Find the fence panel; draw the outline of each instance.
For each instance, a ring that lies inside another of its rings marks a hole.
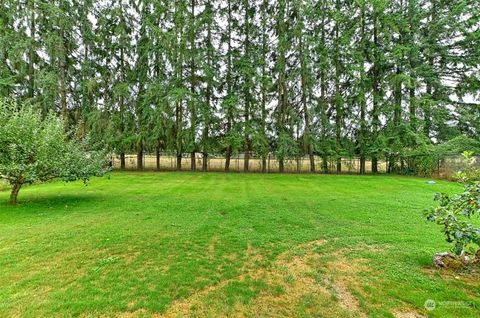
[[[157,169],[157,157],[153,154],[144,154],[143,159],[143,169],[148,170],[173,171],[179,170],[182,171],[191,171],[191,154],[183,154],[181,158],[181,167],[177,169],[177,156],[166,153],[161,153],[158,159],[159,169]],[[310,160],[307,156],[293,159],[284,159],[284,173],[310,173]],[[207,171],[220,172],[225,170],[226,158],[221,156],[209,155],[207,159]],[[354,174],[360,172],[360,162],[358,158],[341,158],[342,169],[341,173],[347,173]],[[245,163],[243,154],[232,156],[230,160],[230,172],[244,172],[244,165]],[[252,155],[249,160],[248,172],[254,172],[258,173],[262,172],[262,158],[254,155]],[[266,172],[279,172],[279,161],[274,155],[270,154],[266,158],[265,168]],[[125,156],[126,166],[126,170],[137,170],[137,155],[130,154]],[[314,156],[315,170],[318,173],[324,173],[324,159],[318,156]],[[327,158],[327,173],[336,173],[336,166],[337,162],[335,158]],[[203,167],[203,158],[201,153],[197,153],[195,157],[196,171],[202,171]],[[113,169],[120,169],[120,158],[117,156],[112,156],[112,165]],[[386,162],[378,160],[378,171],[382,173],[386,172]],[[366,172],[371,173],[371,161],[366,160]]]
[[[446,179],[453,179],[456,173],[466,168],[467,166],[467,161],[460,155],[449,155],[439,160],[438,165],[437,171],[435,176],[439,178]],[[480,155],[474,156],[474,166],[480,169]]]
[[[185,154],[181,156],[181,168],[177,170],[177,159],[174,155],[161,153],[159,159],[159,169],[157,169],[157,155],[147,154],[143,155],[143,166],[145,170],[176,171],[174,170],[191,171],[191,154]],[[434,168],[433,175],[434,177],[446,179],[452,179],[457,171],[464,169],[466,166],[466,160],[460,155],[449,155],[438,160],[438,165]],[[307,157],[300,157],[300,158],[284,160],[284,173],[310,173],[310,159]],[[342,168],[341,173],[359,174],[360,170],[360,162],[359,158],[343,158],[340,160]],[[220,172],[225,170],[226,161],[225,157],[210,155],[207,159],[207,170]],[[244,172],[244,159],[243,155],[231,156],[230,165],[230,172]],[[266,159],[266,172],[279,172],[279,160],[273,155],[269,155]],[[262,172],[262,158],[253,155],[249,160],[249,172]],[[126,170],[137,170],[137,155],[125,155]],[[324,159],[315,155],[314,159],[316,172],[319,173],[324,173]],[[336,173],[337,160],[334,158],[327,158],[327,173]],[[195,157],[196,170],[201,172],[203,165],[203,158],[201,153],[197,153]],[[387,173],[387,162],[384,160],[378,160],[378,173]],[[112,165],[113,169],[120,169],[120,160],[118,156],[112,157]],[[366,160],[366,173],[371,173],[372,169],[372,164],[370,160]],[[412,158],[403,158],[405,166],[409,166]],[[480,156],[476,156],[476,164],[480,169]]]

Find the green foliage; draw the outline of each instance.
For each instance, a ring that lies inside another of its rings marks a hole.
[[[465,152],[464,155],[468,163],[468,167],[464,170],[459,172],[457,176],[464,189],[461,193],[451,196],[444,193],[439,193],[435,195],[435,200],[439,202],[439,206],[431,209],[426,213],[427,219],[442,226],[447,242],[452,243],[452,251],[459,256],[466,253],[471,254],[475,254],[480,247],[480,229],[469,223],[469,219],[480,216],[480,169],[476,167],[476,158],[472,156],[472,152]]]
[[[475,154],[480,154],[480,141],[469,137],[464,135],[459,135],[448,141],[444,143],[440,144],[436,146],[434,151],[439,155],[454,154],[458,154],[464,152],[462,151],[467,151],[471,152]]]
[[[299,155],[298,154],[298,147],[297,147],[294,139],[288,133],[284,132],[282,132],[279,136],[278,141],[277,150],[276,154],[279,159],[290,159],[294,158]]]
[[[99,0],[79,1],[2,0],[0,7],[0,97],[10,96],[41,109],[44,116],[50,111],[60,115],[67,129],[82,125],[81,136],[87,133],[96,141],[100,141],[119,154],[165,151],[180,154],[189,151],[220,154],[250,152],[263,157],[268,153],[278,153],[280,157],[302,156],[359,157],[366,159],[389,160],[393,172],[430,174],[439,153],[476,148],[460,144],[450,144],[449,140],[467,137],[479,141],[480,121],[479,93],[480,19],[478,1],[360,0],[289,1],[247,0],[163,0],[113,1],[109,6]],[[408,158],[409,166],[401,170],[403,157]],[[413,158],[432,154],[431,158]]]
[[[432,145],[423,135],[415,134],[418,138],[411,143],[412,147],[406,147],[402,149],[402,156],[404,157],[408,164],[403,173],[424,176],[431,176],[438,167],[439,161],[449,155],[454,155],[462,153],[462,151],[467,150],[475,154],[480,154],[480,142],[467,136],[460,135],[444,143],[436,145]]]
[[[105,171],[106,161],[103,151],[88,151],[88,141],[84,139],[69,139],[62,121],[52,113],[43,118],[41,114],[31,107],[17,104],[0,98],[0,178],[5,179],[12,187],[12,203],[16,203],[16,195],[23,184],[30,184],[38,181],[42,182],[58,178],[68,182],[80,179],[86,183],[91,175],[101,176]]]

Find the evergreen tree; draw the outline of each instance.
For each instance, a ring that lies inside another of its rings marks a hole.
[[[189,154],[191,171],[197,169],[196,153],[202,153],[201,170],[208,170],[208,157],[222,153],[225,157],[225,171],[230,170],[232,156],[244,155],[243,171],[251,171],[251,155],[261,157],[261,170],[267,171],[269,154],[274,153],[281,171],[285,171],[286,163],[296,159],[298,171],[303,157],[307,157],[310,171],[343,171],[342,158],[359,157],[359,173],[366,173],[369,159],[372,173],[379,172],[379,160],[388,160],[388,171],[407,171],[415,160],[405,158],[438,143],[444,143],[460,135],[478,139],[480,126],[480,41],[478,37],[480,22],[480,4],[476,1],[454,0],[281,0],[274,2],[263,0],[141,0],[137,1],[117,0],[108,3],[96,0],[29,0],[21,1],[5,0],[0,3],[0,97],[14,97],[22,103],[41,110],[44,117],[51,111],[61,117],[65,130],[75,129],[76,136],[90,135],[93,140],[104,143],[119,156],[121,169],[127,168],[126,154],[137,153],[137,168],[142,169],[144,152],[155,152],[158,170],[162,151],[176,155],[176,169],[182,169],[182,156]],[[315,156],[321,156],[321,168],[316,166]]]

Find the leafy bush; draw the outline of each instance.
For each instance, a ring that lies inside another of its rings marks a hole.
[[[6,180],[12,187],[10,202],[15,205],[20,188],[25,184],[30,184],[37,181],[41,182],[58,178],[68,182],[80,179],[85,182],[93,175],[101,175],[105,172],[106,162],[104,154],[100,151],[89,151],[88,142],[84,139],[71,139],[65,131],[62,121],[52,113],[45,117],[31,107],[21,106],[12,101],[0,100],[0,179]]]
[[[435,146],[435,153],[439,155],[439,156],[451,154],[458,154],[464,152],[462,151],[467,151],[475,153],[480,153],[480,141],[471,138],[463,135],[460,135],[444,143]]]
[[[475,167],[475,159],[472,152],[465,152],[464,156],[467,161],[467,168],[457,174],[457,180],[463,184],[464,191],[451,197],[445,193],[435,194],[435,200],[441,203],[436,207],[429,210],[426,214],[428,220],[443,226],[443,230],[447,242],[452,243],[452,251],[457,255],[476,254],[480,247],[480,228],[477,228],[468,222],[473,216],[480,216],[480,169]]]

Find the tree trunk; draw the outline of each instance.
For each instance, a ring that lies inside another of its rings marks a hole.
[[[395,128],[397,133],[402,119],[402,83],[399,79],[402,73],[402,69],[398,64],[396,68],[396,73],[397,77],[396,82],[393,93],[394,95],[394,115],[393,119],[394,125]]]
[[[230,145],[227,149],[226,153],[225,170],[227,173],[230,169],[231,153],[231,149]]]
[[[125,119],[124,121],[125,115],[125,103],[123,94],[120,95],[119,104],[120,120],[119,127],[121,139],[121,143],[123,144],[125,139]],[[125,75],[125,55],[124,48],[122,45],[120,48],[120,70],[119,79],[122,84],[125,83],[126,76]],[[125,171],[126,167],[125,152],[124,145],[122,145],[120,152],[121,169]],[[123,8],[121,5],[121,23],[124,24],[123,15]]]
[[[373,20],[373,27],[374,49],[373,56],[374,54],[373,71],[373,78],[372,82],[373,96],[372,123],[372,138],[371,142],[375,142],[378,137],[378,131],[380,124],[379,116],[379,112],[380,88],[379,84],[380,80],[380,73],[378,51],[379,47],[378,30],[378,19],[376,13],[374,13]],[[378,161],[377,154],[373,152],[371,161],[372,169],[371,167],[372,173],[378,173]]]
[[[202,169],[203,172],[207,172],[208,168],[208,161],[209,139],[209,130],[211,118],[210,117],[211,106],[212,88],[213,84],[212,83],[214,79],[212,75],[209,75],[206,79],[207,83],[206,92],[205,94],[207,110],[204,113],[204,126],[202,140],[203,140]],[[212,58],[213,54],[214,48],[212,44],[212,22],[210,19],[207,25],[207,64],[210,69],[213,68]],[[206,5],[205,12],[208,14],[213,14],[212,1],[208,0],[205,5]]]
[[[365,156],[362,154],[360,157],[360,174],[365,174],[366,172]]]
[[[310,168],[310,172],[315,173],[315,162],[313,153],[311,153],[310,155],[309,153]]]
[[[196,155],[195,151],[192,151],[191,154],[191,171],[196,171]]]
[[[137,169],[139,170],[143,170],[144,166],[143,165],[143,141],[140,141],[138,146],[137,157]]]
[[[388,158],[388,173],[392,173],[394,172],[394,168],[395,160],[394,155],[390,155]]]
[[[326,174],[330,173],[329,172],[328,164],[328,160],[327,156],[323,155],[322,158],[322,162],[323,172]]]
[[[68,63],[67,61],[68,57],[67,46],[65,42],[65,33],[63,25],[60,29],[60,37],[62,41],[61,46],[61,56],[59,59],[59,78],[60,84],[59,82],[60,94],[60,108],[65,130],[69,130],[69,118],[67,101],[68,89],[69,85],[68,84],[68,72],[67,67],[68,69]]]
[[[409,86],[409,122],[411,130],[415,132],[417,131],[417,127],[416,108],[417,108],[416,101],[415,91],[416,81],[416,76],[415,72],[416,66],[416,55],[413,49],[409,54],[410,79]],[[408,22],[409,30],[409,46],[415,45],[415,32],[417,28],[416,22],[414,21],[415,11],[417,8],[417,4],[416,0],[408,2],[408,8],[409,24]]]
[[[121,170],[125,170],[126,168],[126,163],[125,152],[123,151],[121,151],[120,156],[120,168]]]
[[[307,104],[307,73],[306,75],[307,69],[304,53],[303,42],[303,35],[304,34],[300,33],[298,43],[298,51],[300,57],[301,81],[301,101],[304,118],[304,123],[305,127],[304,138],[307,151],[309,157],[310,167],[310,172],[315,173],[315,165],[313,149],[312,134],[310,123],[310,119],[309,112]]]
[[[227,68],[226,72],[227,72],[226,76],[227,88],[227,96],[231,98],[232,90],[232,56],[231,58],[232,52],[231,38],[232,36],[232,12],[231,1],[229,0],[227,3],[227,8],[228,16],[227,20],[228,24],[227,27],[228,31],[227,33],[228,37],[227,44]],[[232,146],[231,144],[227,146],[225,157],[226,155],[225,168],[226,173],[230,170],[230,166],[232,151]],[[232,126],[233,116],[231,113],[231,109],[229,106],[226,111],[227,120],[226,135],[228,136],[231,130]]]
[[[182,164],[182,155],[181,153],[177,153],[177,159],[176,166],[176,170],[181,170]]]
[[[415,79],[411,79],[410,81],[409,96],[409,112],[410,126],[412,130],[412,131],[416,132],[417,128],[417,127],[416,120],[417,122],[416,113],[416,108],[415,91],[414,82],[415,84]]]
[[[35,80],[35,52],[35,36],[36,32],[35,9],[35,0],[29,0],[29,8],[31,10],[30,15],[30,33],[31,41],[29,50],[28,67],[27,74],[28,72],[28,82],[29,80],[28,89],[28,98],[34,98]]]
[[[372,167],[372,173],[378,173],[378,158],[375,156],[373,156],[371,161]]]
[[[203,159],[202,164],[202,170],[203,172],[207,172],[208,168],[208,154],[209,153],[205,152],[203,154],[202,161]]]
[[[176,168],[177,170],[181,170],[182,148],[182,115],[182,107],[180,102],[176,102],[176,122],[175,127],[176,149],[176,153],[177,159]]]
[[[11,193],[9,203],[13,205],[15,205],[17,204],[17,200],[18,194],[22,185],[22,183],[20,182],[16,182],[13,187]]]
[[[321,139],[327,139],[327,127],[329,124],[329,119],[327,113],[328,104],[327,99],[327,92],[328,86],[327,80],[326,67],[322,64],[320,71],[320,91],[321,95],[319,101],[320,108],[321,134]],[[322,47],[326,47],[326,23],[325,18],[326,16],[325,11],[326,13],[325,2],[322,6],[321,25],[322,26],[321,33],[321,40],[320,42]],[[326,152],[325,146],[322,146],[322,169],[325,174],[329,173],[328,164],[328,158]],[[320,56],[325,60],[327,60],[327,56],[324,53]]]
[[[250,123],[250,75],[248,69],[245,75],[244,86],[244,117],[245,121],[244,152],[244,172],[249,172],[250,148],[250,139],[249,135]],[[245,60],[249,58],[250,39],[249,12],[249,0],[244,0],[245,11],[244,20],[245,18],[244,27],[244,32],[245,36],[244,45],[244,54]]]
[[[428,99],[424,106],[424,125],[423,129],[424,133],[427,138],[430,138],[430,135],[432,123],[431,114],[432,116],[431,110],[431,106],[430,104],[432,96],[432,85],[429,83],[427,83],[426,88],[426,94],[428,98]]]
[[[423,130],[426,137],[430,139],[430,135],[432,127],[432,114],[431,103],[433,99],[433,87],[432,79],[428,79],[426,82],[426,95],[428,98],[425,104],[424,113],[424,125]],[[436,1],[432,1],[431,7],[431,11],[429,25],[429,33],[427,34],[430,39],[430,45],[433,46],[436,40],[436,34],[432,31],[436,27],[437,19],[437,10]],[[434,72],[434,52],[429,52],[428,51],[427,62],[428,66],[429,64],[430,72]],[[434,48],[430,48],[431,51]]]
[[[281,136],[288,133],[286,124],[288,113],[288,97],[286,63],[287,65],[287,42],[285,17],[286,7],[285,1],[279,1],[279,4],[277,16],[277,29],[278,37],[277,52],[278,54],[276,64],[278,74],[277,83],[278,114],[277,125],[278,135]],[[279,159],[279,172],[284,173],[284,158],[282,154],[282,158]]]
[[[262,21],[261,19],[262,29],[262,50],[261,48],[262,56],[262,64],[261,70],[262,68],[261,93],[261,118],[262,122],[261,124],[263,137],[267,140],[266,127],[267,109],[266,111],[267,95],[267,87],[266,83],[267,71],[266,67],[267,63],[267,50],[268,52],[267,43],[267,17],[268,0],[263,0],[261,11]],[[262,173],[267,173],[267,157],[266,150],[264,147],[262,150]]]
[[[195,40],[196,33],[195,26],[195,19],[196,21],[195,12],[195,0],[191,0],[190,5],[191,10],[190,14],[191,16],[190,27],[191,29],[189,33],[190,39],[190,78],[190,91],[191,95],[190,100],[190,107],[191,111],[190,122],[191,120],[190,126],[192,142],[191,159],[191,171],[196,171],[196,159],[195,155],[196,151],[196,145],[195,141],[197,120],[197,116],[196,101],[193,99],[195,95],[196,78],[195,57],[195,49],[196,51]]]
[[[362,84],[362,89],[360,101],[360,121],[359,144],[360,155],[359,166],[360,174],[365,174],[366,171],[365,166],[365,157],[367,140],[366,108],[367,110],[366,100],[367,100],[363,86]],[[363,58],[362,65],[360,70],[362,83],[366,81],[365,79],[366,77],[364,66],[366,60],[368,55],[366,45],[366,38],[365,33],[366,23],[365,13],[366,9],[363,3],[361,13],[361,50],[363,55],[362,58]]]
[[[208,134],[208,125],[209,123],[207,121],[203,134],[204,135],[203,140],[204,140],[202,156],[202,171],[206,172],[208,167],[208,149],[207,145],[209,132]]]
[[[334,82],[335,92],[334,102],[335,114],[335,129],[336,153],[337,157],[336,170],[337,173],[341,173],[342,168],[341,159],[340,155],[342,147],[342,141],[341,137],[342,133],[343,115],[343,100],[342,94],[340,88],[340,81],[341,71],[340,69],[342,61],[340,61],[339,32],[339,27],[336,22],[334,29],[334,51],[334,66],[335,72]],[[335,6],[336,12],[340,12],[340,1],[336,0],[336,4]]]
[[[248,141],[246,141],[247,146],[245,146],[244,161],[244,172],[248,172],[249,170],[249,160],[250,156],[248,146]]]
[[[156,170],[160,170],[160,147],[157,147],[156,150]]]

